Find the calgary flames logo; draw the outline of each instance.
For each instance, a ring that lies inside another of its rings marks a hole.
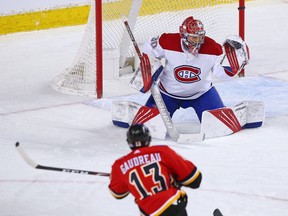
[[[187,65],[181,65],[183,66],[176,67],[174,70],[174,75],[177,81],[184,83],[191,83],[195,82],[200,81],[200,77],[199,76],[201,72],[199,68],[194,67]]]

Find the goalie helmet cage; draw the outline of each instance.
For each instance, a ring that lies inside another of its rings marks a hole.
[[[138,0],[91,0],[90,13],[81,44],[75,57],[71,65],[67,68],[52,81],[51,86],[56,91],[68,94],[83,96],[89,96],[98,98],[102,98],[103,94],[103,80],[109,80],[118,79],[122,71],[132,71],[135,62],[139,61],[123,22],[123,18],[128,21],[136,40],[140,47],[148,39],[159,35],[165,32],[179,32],[179,27],[188,16],[191,16],[202,21],[206,31],[206,35],[211,37],[219,43],[222,43],[228,35],[240,35],[244,40],[244,18],[245,0]]]

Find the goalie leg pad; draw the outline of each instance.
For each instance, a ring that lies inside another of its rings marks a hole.
[[[167,130],[164,124],[160,115],[159,114],[159,110],[156,108],[152,108],[145,106],[141,106],[134,118],[132,122],[132,124],[144,124],[148,127],[152,137],[154,138],[161,139],[165,139],[167,131]]]
[[[111,111],[112,119],[112,123],[116,126],[127,128],[128,128],[137,112],[140,108],[142,105],[139,104],[134,102],[128,101],[113,101],[112,104]]]
[[[157,108],[150,108],[146,106],[143,106],[137,103],[129,101],[113,101],[112,104],[112,110],[111,108],[112,116],[112,123],[116,126],[127,128],[132,124],[145,124],[149,129],[152,137],[158,139],[165,139],[167,131],[167,130],[162,120],[158,110]]]
[[[157,108],[152,108],[145,106],[141,106],[133,120],[132,124],[143,124],[150,120],[151,119],[159,114],[159,112]]]
[[[232,134],[241,130],[241,125],[238,120],[233,111],[231,108],[221,108],[219,109],[204,111],[202,115],[201,132],[205,134],[205,138],[211,138],[224,136]]]
[[[224,136],[232,134],[246,128],[254,128],[262,126],[264,119],[265,114],[264,109],[264,103],[257,101],[245,101],[236,105],[231,108],[224,108],[212,110],[204,111],[202,115],[201,133],[205,133],[205,138],[212,138]]]
[[[247,119],[246,124],[242,127],[245,128],[255,128],[260,127],[262,126],[265,119],[265,106],[263,102],[259,101],[246,101],[248,110],[247,111]]]

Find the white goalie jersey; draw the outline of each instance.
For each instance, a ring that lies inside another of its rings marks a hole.
[[[212,86],[212,79],[211,72],[218,78],[223,79],[229,79],[230,77],[226,74],[224,69],[221,64],[221,60],[223,56],[222,46],[209,37],[205,36],[205,42],[201,48],[198,55],[195,56],[189,53],[184,52],[181,45],[181,38],[179,33],[172,34],[163,34],[157,38],[153,38],[148,42],[143,45],[143,52],[154,58],[161,59],[165,58],[167,63],[160,77],[160,89],[163,93],[175,98],[184,99],[193,99],[197,98],[209,90]]]

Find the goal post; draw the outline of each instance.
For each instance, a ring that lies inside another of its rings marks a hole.
[[[238,6],[239,14],[239,35],[245,42],[245,0],[239,0],[239,8]],[[245,69],[243,68],[238,75],[240,77],[244,77],[245,75]]]
[[[101,98],[105,95],[105,89],[103,89],[103,81],[117,79],[124,73],[133,73],[135,66],[135,62],[140,62],[134,50],[128,34],[125,29],[123,18],[127,19],[135,37],[140,47],[148,39],[159,35],[165,32],[179,32],[179,27],[188,16],[193,16],[203,22],[207,37],[211,37],[221,44],[228,35],[239,35],[244,38],[244,16],[245,0],[141,0],[91,0],[90,13],[82,41],[77,53],[72,64],[56,77],[55,77],[50,86],[56,91],[68,94]]]
[[[96,79],[95,83],[95,96],[99,99],[103,97],[103,53],[102,49],[103,45],[102,38],[102,1],[96,0],[95,9],[95,11],[97,11],[98,16],[95,16],[95,45],[96,43],[95,59],[96,63],[95,72]]]

